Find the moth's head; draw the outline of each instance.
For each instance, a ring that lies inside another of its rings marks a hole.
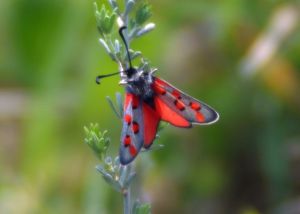
[[[137,76],[135,75],[139,72],[138,71],[137,69],[133,67],[129,67],[128,69],[124,71],[124,72],[128,79],[130,79],[135,76]]]
[[[152,83],[153,79],[153,73],[157,71],[157,69],[152,69],[149,71],[142,68],[137,68],[139,69],[134,68],[130,68],[121,73],[121,81],[118,83],[121,85],[130,85],[143,82],[146,83]]]

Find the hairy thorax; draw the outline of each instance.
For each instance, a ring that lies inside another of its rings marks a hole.
[[[137,72],[130,78],[127,80],[128,84],[127,85],[127,89],[132,93],[140,97],[142,97],[143,100],[147,100],[153,97],[154,92],[153,91],[152,87],[153,81],[153,76],[148,73],[141,73]]]

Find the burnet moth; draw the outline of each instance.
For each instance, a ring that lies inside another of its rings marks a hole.
[[[135,159],[142,147],[146,149],[150,148],[156,136],[158,126],[160,121],[165,121],[177,127],[184,128],[191,128],[192,124],[203,125],[211,124],[217,121],[219,117],[218,113],[212,108],[206,104],[188,95],[160,78],[152,75],[157,70],[146,71],[134,68],[132,65],[127,43],[122,32],[126,27],[124,26],[119,29],[119,33],[125,45],[126,50],[129,62],[129,68],[120,72],[104,75],[97,76],[96,82],[99,84],[102,78],[120,74],[121,78],[120,84],[125,85],[125,95],[123,121],[123,126],[121,136],[121,142],[119,154],[121,164],[126,165]]]

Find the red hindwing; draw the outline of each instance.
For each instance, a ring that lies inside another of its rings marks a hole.
[[[149,148],[152,144],[156,136],[158,125],[161,118],[157,112],[147,104],[145,103],[143,103],[143,108],[144,126],[144,148]]]

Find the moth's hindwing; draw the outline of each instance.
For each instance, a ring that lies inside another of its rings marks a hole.
[[[144,148],[149,148],[152,144],[156,136],[158,125],[160,120],[160,116],[158,114],[151,106],[144,102],[143,103],[143,109],[144,127]]]
[[[129,163],[134,160],[137,155],[142,147],[144,142],[144,124],[142,110],[142,102],[141,98],[131,93],[126,93],[124,106],[123,127],[121,137],[121,143],[119,155],[120,155],[120,160],[121,164],[125,165]]]
[[[157,110],[162,112],[160,113],[168,115],[161,118],[165,120],[176,126],[184,127],[188,127],[192,124],[200,124],[204,125],[213,123],[217,121],[219,117],[218,113],[212,108],[206,104],[188,95],[171,85],[165,81],[155,77],[153,85],[153,89],[155,93],[156,101],[157,105],[161,107]],[[165,104],[168,108],[164,107]]]

